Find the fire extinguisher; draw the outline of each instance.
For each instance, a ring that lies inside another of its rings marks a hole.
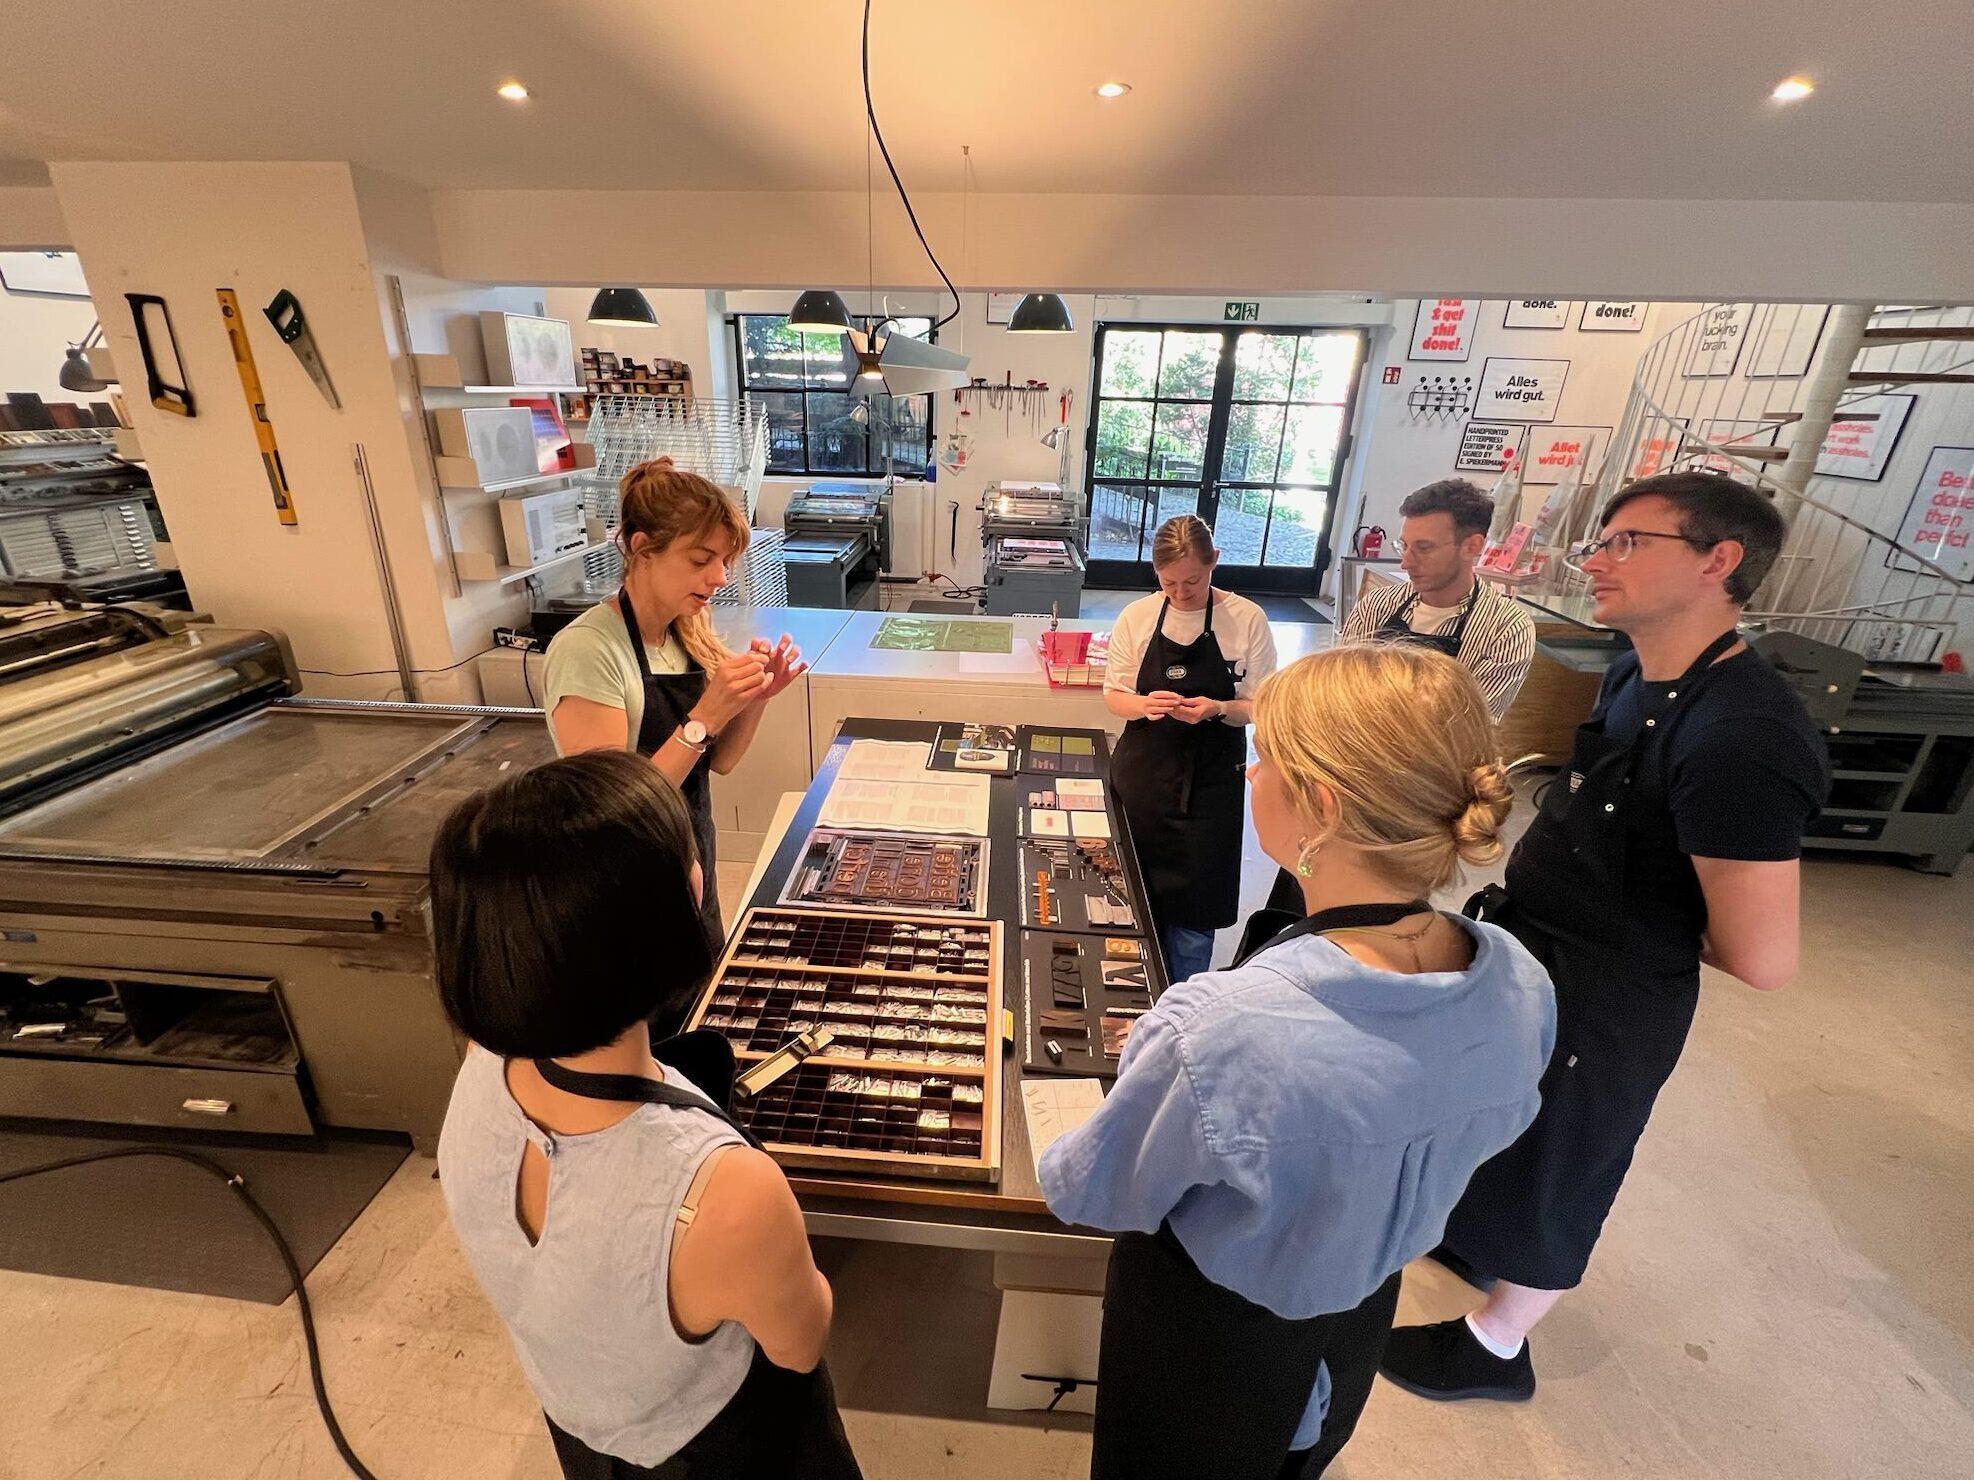
[[[1354,554],[1364,559],[1376,559],[1380,557],[1386,534],[1381,526],[1358,526],[1354,534],[1353,541]]]

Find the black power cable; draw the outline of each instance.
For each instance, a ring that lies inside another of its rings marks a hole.
[[[937,259],[916,216],[915,211],[881,134],[874,107],[870,74],[870,25],[872,0],[865,0],[863,11],[862,36],[862,81],[868,121],[873,135],[918,239],[929,260],[955,300],[953,311],[933,324],[934,332],[959,316],[961,306],[959,292]]]
[[[315,1401],[331,1439],[346,1466],[360,1480],[378,1479],[356,1456],[343,1433],[331,1407],[324,1380],[312,1310],[302,1272],[284,1235],[246,1186],[244,1178],[199,1153],[174,1148],[130,1147],[86,1154],[31,1167],[0,1173],[0,1185],[93,1163],[133,1157],[155,1156],[187,1163],[217,1178],[236,1194],[274,1244],[288,1274],[297,1301]]]

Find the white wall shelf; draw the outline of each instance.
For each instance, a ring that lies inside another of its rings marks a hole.
[[[590,468],[579,468],[495,482],[480,482],[477,477],[477,466],[472,458],[439,455],[434,459],[438,466],[440,487],[446,490],[463,490],[499,494],[550,485],[589,472]]]
[[[614,539],[613,535],[528,567],[515,567],[498,563],[477,551],[458,551],[457,555],[461,580],[475,582],[494,582],[504,586],[520,582],[546,572],[582,559],[596,551],[609,547]]]

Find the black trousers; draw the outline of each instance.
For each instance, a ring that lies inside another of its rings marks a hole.
[[[776,1367],[758,1348],[748,1375],[730,1403],[680,1451],[656,1467],[644,1466],[596,1451],[547,1420],[550,1437],[565,1480],[861,1480],[861,1473],[844,1431],[826,1364],[807,1374]]]
[[[1394,1316],[1401,1277],[1396,1271],[1356,1308],[1302,1320],[1287,1320],[1204,1277],[1167,1225],[1154,1235],[1123,1233],[1114,1242],[1107,1278],[1091,1475],[1100,1480],[1315,1480],[1348,1442],[1368,1399]],[[1331,1380],[1330,1406],[1318,1444],[1311,1450],[1290,1450],[1297,1426],[1325,1365]]]

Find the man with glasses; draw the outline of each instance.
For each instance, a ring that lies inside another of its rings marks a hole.
[[[1770,663],[1739,640],[1737,620],[1779,555],[1787,526],[1767,496],[1720,473],[1678,472],[1632,482],[1607,507],[1600,536],[1571,554],[1590,582],[1596,620],[1629,636],[1633,648],[1610,666],[1596,707],[1507,866],[1505,888],[1476,896],[1484,917],[1506,926],[1548,968],[1557,990],[1558,1032],[1537,1118],[1517,1143],[1477,1170],[1435,1256],[1490,1294],[1469,1317],[1393,1331],[1381,1370],[1400,1387],[1429,1398],[1528,1399],[1536,1386],[1526,1335],[1568,1289],[1578,1285],[1659,1091],[1678,1061],[1697,1003],[1703,961],[1764,992],[1785,986],[1799,965],[1799,842],[1830,781],[1826,751],[1801,702]]]
[[[1339,641],[1372,638],[1417,643],[1453,656],[1473,672],[1496,720],[1506,712],[1527,676],[1534,651],[1534,623],[1520,604],[1486,587],[1474,574],[1494,511],[1488,496],[1468,480],[1446,479],[1421,487],[1400,504],[1402,567],[1409,580],[1373,591],[1356,603],[1340,631]]]

